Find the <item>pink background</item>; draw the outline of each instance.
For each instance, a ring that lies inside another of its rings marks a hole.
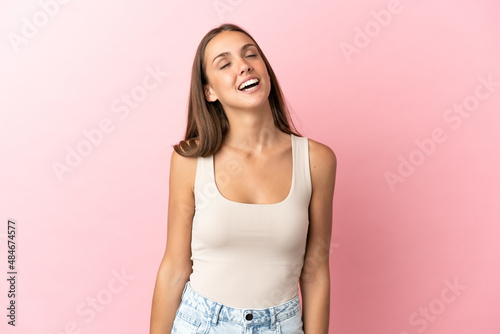
[[[500,291],[499,207],[500,193],[499,109],[500,105],[500,3],[494,0],[428,1],[256,1],[229,0],[183,1],[74,1],[54,7],[55,0],[25,1],[3,0],[0,4],[0,137],[1,168],[0,181],[0,240],[3,277],[7,271],[6,231],[8,217],[17,222],[17,329],[6,325],[7,280],[0,279],[1,332],[18,333],[148,333],[151,301],[157,270],[165,248],[168,192],[168,168],[172,147],[184,134],[190,69],[196,46],[206,31],[225,21],[239,24],[255,37],[274,67],[301,134],[329,145],[337,153],[338,165],[331,253],[331,334],[500,333],[499,309]],[[67,152],[78,149],[85,154],[58,177],[53,164],[66,165]],[[123,99],[132,94],[137,102],[128,108]],[[454,110],[454,105],[465,104],[463,116]],[[83,132],[93,133],[94,145],[88,142]],[[35,21],[38,31],[25,27]],[[14,36],[25,41],[15,47]],[[152,71],[162,72],[155,79],[149,76]]]

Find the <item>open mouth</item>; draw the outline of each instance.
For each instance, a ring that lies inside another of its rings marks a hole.
[[[241,91],[250,91],[250,90],[258,85],[260,81],[258,79],[254,78],[246,81],[241,84],[238,88]]]

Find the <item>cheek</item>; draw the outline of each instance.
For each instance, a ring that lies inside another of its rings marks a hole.
[[[270,77],[269,72],[268,72],[266,67],[264,63],[263,63],[261,67],[261,73],[264,73],[265,76],[270,83]]]
[[[232,89],[235,84],[234,80],[232,76],[223,76],[217,81],[218,87],[221,93],[223,94],[228,91]]]
[[[218,94],[224,94],[224,93],[230,86],[230,80],[227,78],[223,76],[213,76],[211,82],[212,89]]]
[[[272,85],[270,76],[265,67],[264,69],[266,72],[265,76],[269,86],[269,91],[271,87],[271,85]]]
[[[230,75],[226,75],[223,79],[223,82],[224,86],[228,87],[232,87],[233,86],[235,82],[234,81],[234,77]]]

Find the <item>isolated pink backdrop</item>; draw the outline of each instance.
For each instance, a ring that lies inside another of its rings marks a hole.
[[[500,131],[500,5],[496,0],[442,1],[263,1],[221,0],[199,1],[25,1],[3,0],[0,4],[0,159],[0,234],[3,275],[7,272],[7,219],[17,221],[17,328],[7,326],[7,280],[0,279],[1,333],[147,333],[156,272],[165,248],[168,193],[168,168],[172,147],[184,134],[190,68],[196,46],[205,32],[224,21],[239,24],[256,38],[275,69],[301,134],[329,145],[339,158],[334,204],[333,240],[330,251],[331,271],[331,334],[444,334],[500,334],[499,310],[500,282],[500,177]]]

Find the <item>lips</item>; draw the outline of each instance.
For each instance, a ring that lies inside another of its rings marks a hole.
[[[251,90],[251,89],[259,84],[260,80],[256,78],[250,78],[241,83],[238,87],[239,90],[242,91],[246,91]]]

